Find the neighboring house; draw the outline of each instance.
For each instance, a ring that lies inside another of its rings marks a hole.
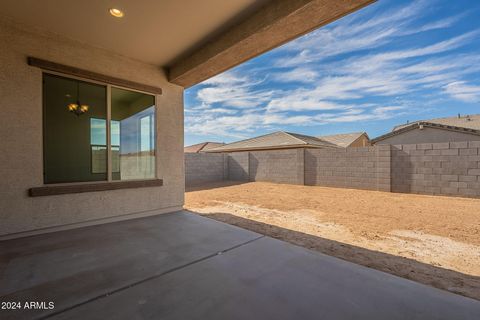
[[[320,137],[316,137],[305,135],[281,131],[276,132],[232,143],[212,149],[206,152],[236,152],[245,151],[270,150],[304,148],[336,148],[343,147],[344,144],[348,145],[350,141],[354,142],[360,138],[360,135],[355,138],[349,138],[349,139],[338,137],[334,139],[333,136],[327,136],[333,141],[329,141]]]
[[[202,143],[196,144],[184,147],[184,152],[187,153],[196,153],[205,152],[208,150],[225,145],[225,143],[213,142],[204,142]]]
[[[340,147],[361,147],[370,146],[371,144],[370,140],[366,132],[357,132],[355,133],[351,133],[339,134],[324,136],[318,136],[317,138],[334,144]]]
[[[480,140],[480,115],[469,115],[444,118],[440,118],[428,120],[422,120],[404,124],[394,127],[392,131],[384,135],[378,137],[372,140],[372,144],[407,144],[430,143],[446,142],[467,141],[476,141]]]

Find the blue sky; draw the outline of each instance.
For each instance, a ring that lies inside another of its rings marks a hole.
[[[185,145],[208,141],[230,142],[280,130],[317,136],[337,133],[365,131],[373,138],[389,131],[395,125],[420,119],[480,113],[480,1],[474,0],[421,0],[415,1],[381,0],[376,3],[262,55],[185,91]]]

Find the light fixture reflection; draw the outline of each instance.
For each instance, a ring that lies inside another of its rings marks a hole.
[[[67,110],[70,112],[74,113],[75,115],[79,116],[89,111],[89,106],[85,104],[81,104],[79,100],[80,98],[79,82],[77,82],[77,99],[76,103],[69,103],[67,106]]]
[[[121,10],[116,8],[113,8],[109,9],[110,14],[115,17],[118,18],[122,18],[124,16],[124,12]]]

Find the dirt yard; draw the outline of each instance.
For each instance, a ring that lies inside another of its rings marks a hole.
[[[345,189],[254,182],[245,184],[219,183],[189,189],[186,194],[186,208],[205,216],[356,263],[480,300],[480,200],[474,199],[416,195]]]

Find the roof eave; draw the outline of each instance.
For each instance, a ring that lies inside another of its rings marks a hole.
[[[425,122],[417,122],[403,128],[388,133],[371,140],[372,143],[374,144],[378,142],[405,132],[407,132],[421,127],[422,126],[426,127],[453,131],[457,132],[468,133],[476,135],[480,135],[480,130],[478,130],[453,126],[444,125],[435,123]]]
[[[264,147],[240,148],[225,149],[219,150],[212,149],[204,151],[207,153],[212,153],[233,152],[252,151],[273,150],[291,149],[298,148],[331,148],[336,149],[334,148],[339,148],[341,147],[331,146],[319,146],[307,144],[300,144],[296,145],[278,146]]]

